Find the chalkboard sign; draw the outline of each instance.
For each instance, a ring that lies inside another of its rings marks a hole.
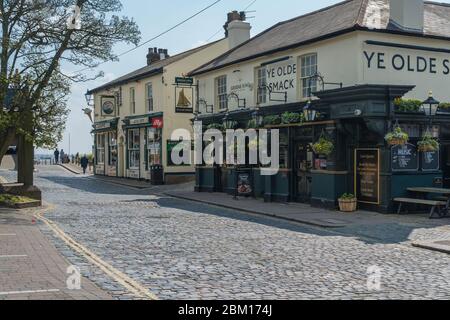
[[[238,170],[237,173],[237,187],[236,192],[237,196],[249,196],[253,195],[253,180],[252,171],[250,170]]]
[[[392,171],[419,171],[419,159],[417,149],[415,145],[409,144],[401,145],[392,147],[391,154],[392,158]]]
[[[435,151],[433,152],[423,152],[421,157],[422,159],[422,170],[425,171],[435,171],[439,170],[440,166],[440,153],[439,151]]]
[[[359,202],[373,204],[380,204],[380,153],[379,149],[355,149],[355,193]]]

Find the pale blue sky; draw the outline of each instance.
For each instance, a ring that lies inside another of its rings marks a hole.
[[[187,50],[210,41],[216,40],[224,36],[223,28],[226,18],[226,13],[233,10],[241,11],[250,4],[253,0],[222,0],[222,2],[166,35],[122,57],[119,62],[102,64],[98,69],[105,72],[105,77],[91,82],[73,85],[69,105],[71,112],[64,137],[59,146],[69,153],[69,133],[71,138],[71,153],[82,152],[90,152],[92,147],[91,124],[89,120],[81,111],[86,105],[84,94],[88,88],[91,89],[138,68],[145,66],[148,47],[167,48],[171,55]],[[213,0],[197,0],[193,1],[179,0],[162,1],[148,0],[122,0],[123,8],[122,15],[133,17],[139,26],[142,34],[142,41],[147,40],[185,19],[213,2]],[[335,0],[276,0],[258,0],[247,10],[256,10],[256,12],[247,14],[256,18],[248,19],[252,26],[252,36],[253,36],[279,22],[340,2]],[[132,47],[130,46],[120,45],[115,48],[115,53],[121,53]],[[69,70],[77,70],[77,68],[65,67]],[[441,2],[450,2],[450,0],[441,0]]]

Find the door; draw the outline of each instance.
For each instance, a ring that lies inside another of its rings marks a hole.
[[[450,188],[450,144],[446,144],[448,145],[442,145],[442,160],[443,180],[443,187],[446,188]]]
[[[295,146],[295,159],[294,163],[295,165],[294,169],[295,173],[294,177],[295,181],[296,197],[296,201],[304,203],[309,203],[311,199],[311,195],[312,177],[311,172],[313,165],[313,153],[308,143],[304,142],[297,142]]]

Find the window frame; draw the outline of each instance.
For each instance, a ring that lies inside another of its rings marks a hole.
[[[260,66],[255,69],[255,83],[257,83],[256,94],[256,105],[265,104],[268,102],[267,96],[268,92],[267,87],[267,67],[265,66]]]
[[[108,165],[111,166],[116,166],[118,162],[118,157],[117,138],[117,132],[109,132],[108,135]],[[112,162],[113,156],[113,152],[114,150],[116,154],[115,157],[115,163]]]
[[[153,84],[150,82],[145,85],[145,91],[146,107],[148,112],[153,112],[154,110],[154,105]],[[151,95],[149,95],[149,87],[151,90]]]
[[[132,114],[136,114],[136,89],[133,87],[131,87],[129,91],[130,95],[130,113]]]
[[[105,142],[106,135],[105,133],[101,133],[96,135],[97,136],[96,147],[96,163],[101,165],[105,164],[105,148],[106,140]]]
[[[215,93],[216,93],[215,97],[216,105],[218,106],[218,110],[221,111],[228,109],[228,103],[227,82],[227,75],[222,75],[215,78]]]
[[[128,142],[127,146],[128,160],[128,169],[133,170],[139,169],[140,167],[140,135],[140,129],[138,128],[136,129],[129,129],[128,132]],[[137,166],[132,166],[132,159],[134,159],[135,158],[131,156],[135,154],[136,152],[138,155],[139,160],[138,161]],[[139,142],[138,145],[134,144],[135,139],[133,138],[138,137]],[[137,132],[137,135],[133,134]]]
[[[316,74],[318,70],[318,53],[309,53],[299,57],[300,73],[300,98],[304,99],[312,97],[312,92],[317,91],[317,79],[311,80],[311,86],[309,86],[310,78]],[[310,59],[309,64],[304,64],[306,59]],[[316,59],[314,64],[311,62],[311,58]]]

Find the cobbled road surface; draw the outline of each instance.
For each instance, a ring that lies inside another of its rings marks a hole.
[[[234,211],[172,198],[155,193],[154,189],[138,190],[72,174],[57,166],[39,168],[35,183],[42,189],[44,199],[55,206],[54,210],[46,213],[46,217],[54,222],[70,236],[110,264],[147,288],[160,299],[450,299],[450,255],[411,247],[410,241],[414,238],[450,238],[449,226],[423,227],[413,224],[368,225],[331,230],[304,226],[269,218],[250,215]],[[42,224],[42,229],[71,263],[78,265],[84,274],[118,299],[134,299],[132,295],[114,281],[69,249]],[[10,173],[3,171],[5,177]]]

